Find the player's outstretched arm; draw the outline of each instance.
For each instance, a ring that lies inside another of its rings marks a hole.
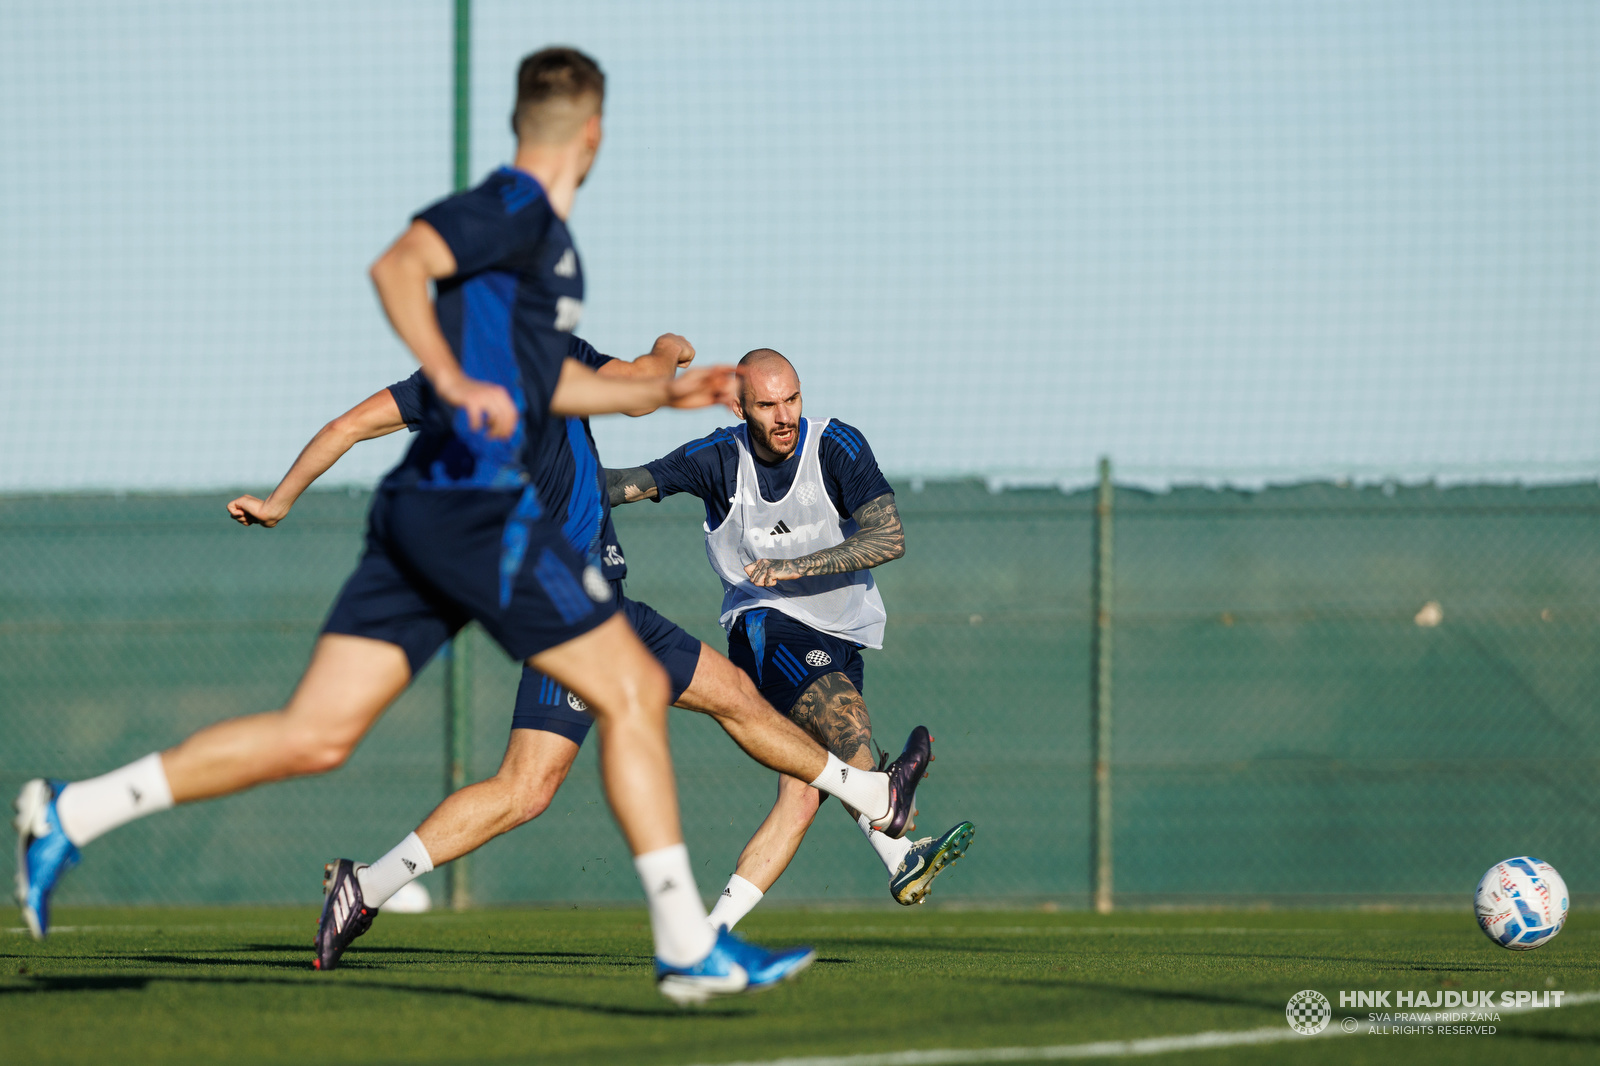
[[[259,524],[271,528],[286,516],[299,496],[358,442],[392,433],[406,426],[391,391],[386,388],[331,421],[318,432],[302,451],[278,485],[264,501],[248,494],[240,497],[227,504],[228,513],[243,525]]]
[[[551,400],[550,412],[564,416],[584,416],[626,412],[647,413],[664,406],[685,409],[722,404],[731,408],[737,399],[736,370],[730,366],[716,366],[688,371],[677,377],[639,377],[627,379],[605,376],[569,357],[564,363],[559,381]]]
[[[904,531],[893,493],[886,493],[859,507],[854,515],[859,530],[837,546],[789,560],[760,559],[744,568],[753,584],[762,587],[774,586],[778,581],[813,576],[843,573],[870,568],[903,556],[905,551]]]
[[[691,364],[697,352],[691,343],[682,335],[666,333],[656,339],[650,351],[631,360],[613,359],[596,370],[601,375],[621,378],[640,377],[669,377]]]
[[[451,277],[458,270],[455,257],[448,244],[430,224],[417,220],[373,265],[369,273],[390,323],[419,362],[438,396],[447,403],[466,412],[472,430],[487,425],[491,438],[509,439],[515,431],[519,413],[509,393],[500,386],[468,377],[463,371],[440,328],[428,288],[430,281]]]
[[[648,499],[653,500],[659,498],[659,489],[651,472],[645,466],[626,469],[605,469],[610,506],[615,507]]]
[[[596,373],[603,378],[626,379],[670,377],[693,361],[696,353],[691,343],[680,335],[668,333],[657,338],[650,352],[631,360],[613,359],[597,368]],[[655,407],[641,407],[620,412],[631,417],[638,417],[651,413]]]

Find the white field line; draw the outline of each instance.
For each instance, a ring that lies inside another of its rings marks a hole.
[[[1347,1035],[1335,1019],[1321,1034],[1311,1038],[1297,1033],[1286,1025],[1238,1031],[1210,1031],[1185,1035],[1050,1046],[912,1050],[896,1052],[838,1056],[795,1057],[713,1064],[717,1066],[948,1066],[952,1064],[1054,1061],[1091,1058],[1136,1057],[1178,1052],[1329,1038]],[[1577,1006],[1600,1002],[1600,991],[1564,995],[1562,1007]],[[1496,1008],[1500,1015],[1527,1013],[1555,1008],[1526,1006]]]
[[[1012,926],[944,928],[934,926],[870,925],[866,926],[810,926],[804,932],[817,935],[842,934],[926,935],[952,937],[977,937],[1006,935],[1081,936],[1130,935],[1192,935],[1209,936],[1329,934],[1348,932],[1346,929],[1296,927],[1282,929],[1226,927],[1062,926]]]

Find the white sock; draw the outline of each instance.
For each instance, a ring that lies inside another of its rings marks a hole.
[[[889,810],[889,787],[888,774],[851,767],[829,752],[824,769],[811,783],[815,787],[838,798],[860,813],[875,818],[885,817]]]
[[[880,831],[872,828],[870,821],[863,815],[857,819],[857,824],[884,864],[891,877],[896,874],[907,853],[912,845],[912,841],[904,837],[895,839]]]
[[[734,873],[709,915],[708,922],[713,929],[723,926],[731,931],[737,923],[757,905],[765,894],[752,883]]]
[[[173,807],[172,793],[158,752],[152,754],[102,776],[68,784],[57,798],[57,811],[63,832],[72,843],[81,847],[109,831],[145,815]]]
[[[357,871],[356,876],[361,888],[363,901],[368,908],[376,909],[380,907],[403,886],[434,868],[427,850],[416,833],[412,832],[391,850],[371,865]]]
[[[710,925],[695,883],[686,846],[681,843],[636,856],[633,863],[645,890],[649,908],[656,956],[670,966],[690,966],[705,958],[715,944],[716,934]]]

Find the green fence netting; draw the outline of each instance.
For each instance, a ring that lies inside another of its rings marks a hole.
[[[1462,900],[1483,868],[1508,854],[1533,852],[1554,862],[1580,896],[1600,887],[1592,843],[1600,812],[1592,784],[1600,767],[1600,488],[1357,488],[1310,484],[1258,492],[1116,492],[1112,611],[1114,879],[1118,904]],[[0,498],[0,789],[41,773],[70,778],[107,770],[224,716],[275,707],[290,693],[327,606],[358,554],[366,494],[311,493],[276,530],[232,526],[218,496],[44,496]],[[972,853],[940,881],[938,900],[1085,903],[1090,887],[1089,663],[1092,493],[997,492],[959,481],[900,493],[909,553],[878,572],[891,621],[884,651],[867,655],[866,696],[885,747],[922,721],[938,736],[939,761],[920,804],[924,830],[970,817],[980,828]],[[96,843],[62,888],[62,902],[283,902],[315,899],[327,857],[374,858],[423,818],[445,788],[443,669],[428,668],[340,771],[142,820]],[[598,788],[592,741],[547,813],[472,856],[468,888],[475,903],[633,901],[636,880]],[[704,892],[715,892],[773,797],[774,776],[742,755],[708,718],[674,710],[672,733],[688,838]],[[719,648],[718,587],[703,557],[698,503],[680,499],[622,509],[617,520],[631,566],[629,590]],[[828,806],[773,899],[887,901],[882,870],[836,804]],[[518,671],[480,633],[471,654],[472,776],[491,774],[503,749]]]

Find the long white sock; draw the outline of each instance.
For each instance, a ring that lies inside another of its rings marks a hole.
[[[708,922],[714,930],[721,925],[731,931],[737,923],[757,905],[765,894],[752,883],[734,873],[709,915]]]
[[[712,949],[717,936],[710,925],[695,883],[686,846],[681,843],[635,856],[634,864],[644,888],[649,907],[656,956],[671,966],[690,966],[702,960]]]
[[[857,811],[873,818],[881,818],[888,814],[889,806],[888,774],[851,767],[829,752],[824,769],[811,783],[814,787],[835,796]]]
[[[82,846],[111,830],[145,815],[168,809],[173,806],[171,790],[158,752],[152,754],[102,776],[68,784],[57,798],[57,811],[63,832],[75,845]]]
[[[412,832],[397,845],[375,862],[356,873],[365,905],[374,909],[379,908],[403,886],[421,875],[431,871],[434,867],[426,848],[416,833]]]
[[[884,864],[891,877],[896,874],[908,851],[912,845],[912,841],[904,837],[897,839],[891,838],[886,834],[873,828],[867,817],[863,815],[857,818],[857,824]]]

